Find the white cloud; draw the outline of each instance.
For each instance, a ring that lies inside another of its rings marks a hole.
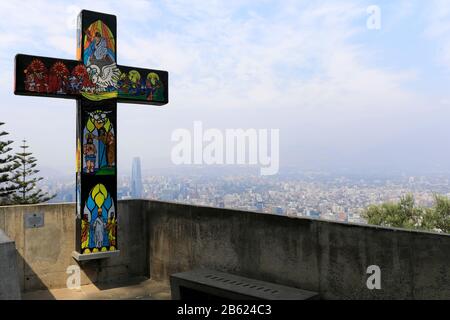
[[[193,118],[231,128],[242,125],[293,128],[284,137],[293,141],[321,141],[321,146],[327,146],[326,140],[363,139],[361,134],[356,136],[352,130],[364,129],[366,139],[384,134],[387,138],[393,129],[380,133],[375,120],[401,119],[407,110],[409,116],[424,106],[434,102],[433,97],[409,85],[417,79],[416,70],[384,68],[382,62],[376,65],[372,62],[382,50],[375,52],[368,49],[367,31],[365,22],[367,4],[363,1],[257,1],[161,1],[128,1],[96,1],[58,2],[57,1],[0,2],[0,11],[9,13],[0,22],[0,68],[1,98],[18,106],[13,110],[0,106],[3,115],[25,136],[51,135],[32,120],[18,121],[24,112],[42,112],[42,117],[59,118],[57,130],[60,134],[51,138],[60,152],[71,155],[74,125],[74,107],[72,102],[65,103],[63,109],[57,109],[62,102],[11,97],[12,58],[16,52],[71,58],[75,58],[75,28],[68,23],[74,16],[76,7],[111,13],[118,15],[118,63],[139,67],[166,69],[170,72],[170,104],[165,110],[157,109],[119,108],[120,122],[128,130],[120,130],[120,156],[139,154],[146,156],[165,156],[157,153],[168,149],[170,134],[165,134],[173,128],[184,126]],[[428,30],[428,37],[435,39],[447,39],[449,21],[439,15]],[[48,142],[32,141],[36,144],[36,152],[45,159]],[[135,137],[146,137],[144,141]],[[395,11],[395,4],[389,9]],[[143,144],[152,148],[142,148]],[[67,166],[72,169],[71,161]]]
[[[437,59],[440,64],[444,66],[450,71],[450,2],[445,0],[434,0],[429,3],[425,12],[426,18],[427,26],[423,34],[430,39],[436,41],[438,47],[437,52]]]
[[[395,72],[370,66],[372,52],[367,52],[353,43],[352,37],[366,31],[364,24],[355,25],[355,21],[365,17],[365,6],[346,1],[322,3],[318,5],[295,2],[265,15],[253,12],[244,19],[235,18],[243,4],[218,2],[205,6],[203,2],[196,3],[179,1],[169,3],[168,9],[180,19],[175,30],[157,30],[147,39],[131,35],[121,41],[120,51],[125,60],[148,67],[167,68],[171,74],[172,102],[200,108],[271,108],[276,109],[290,107],[298,108],[309,106],[324,108],[338,105],[341,111],[353,112],[355,108],[375,105],[380,106],[398,102],[417,103],[417,95],[402,88],[404,82],[414,79],[414,73],[409,70]]]

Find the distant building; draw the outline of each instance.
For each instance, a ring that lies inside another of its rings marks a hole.
[[[284,210],[281,206],[278,206],[274,207],[272,211],[273,211],[274,214],[278,215],[282,215],[284,214]]]
[[[320,218],[320,212],[316,210],[309,210],[307,214],[308,217],[315,218]]]
[[[337,214],[337,221],[346,222],[348,222],[348,216],[345,212],[341,212]]]
[[[141,165],[140,158],[138,157],[134,157],[132,162],[132,166],[131,187],[131,197],[134,198],[142,198],[143,194],[142,178],[141,173]]]
[[[262,212],[264,208],[264,203],[262,201],[258,201],[257,203],[256,201],[256,210]]]
[[[255,206],[257,211],[263,212],[264,207],[264,203],[262,199],[261,195],[257,194],[256,197]]]

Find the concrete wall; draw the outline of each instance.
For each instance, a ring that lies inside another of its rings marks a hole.
[[[167,281],[170,274],[201,267],[211,268],[236,274],[319,292],[324,299],[368,299],[372,298],[397,299],[450,299],[450,236],[394,229],[345,224],[307,219],[291,218],[247,212],[141,200],[119,201],[119,225],[118,236],[121,253],[119,257],[105,260],[84,262],[82,266],[82,284],[94,282],[98,284],[140,276],[150,276],[157,280]],[[75,204],[49,205],[0,207],[0,226],[15,243],[17,248],[21,290],[26,291],[47,288],[66,287],[67,267],[78,263],[70,256],[74,248]],[[366,286],[367,275],[366,270],[369,265],[378,265],[381,269],[381,290],[368,290]],[[23,214],[42,212],[46,215],[44,228],[24,229]]]
[[[17,265],[17,261],[16,250],[14,241],[10,240],[0,228],[0,300],[18,300],[21,298],[21,294],[19,284],[19,275]]]
[[[15,240],[18,253],[18,266],[20,277],[20,286],[22,291],[26,292],[41,289],[66,287],[66,282],[69,275],[66,273],[69,266],[78,264],[72,257],[72,252],[75,247],[75,204],[52,204],[50,205],[37,205],[0,207],[0,226],[10,238]],[[101,260],[83,262],[81,266],[81,278],[82,284],[94,283],[104,283],[123,280],[134,276],[149,275],[149,260],[146,240],[148,236],[147,227],[147,216],[142,214],[140,210],[140,203],[136,201],[119,202],[118,209],[121,214],[119,223],[118,234],[121,243],[126,244],[120,249],[120,257]],[[24,213],[44,213],[45,224],[42,228],[24,229]]]
[[[450,299],[450,236],[394,229],[373,227],[297,218],[292,218],[246,212],[146,201],[143,207],[150,217],[150,228],[151,276],[156,279],[166,279],[170,274],[200,267],[209,268],[319,292],[324,299]],[[378,265],[381,269],[381,290],[369,290],[366,285],[369,265]]]

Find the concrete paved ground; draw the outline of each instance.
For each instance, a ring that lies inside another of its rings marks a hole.
[[[126,299],[139,300],[167,300],[171,298],[170,293],[170,288],[168,284],[163,282],[159,282],[145,278],[137,278],[125,283],[98,284],[94,285],[92,284],[83,286],[79,289],[66,289],[68,288],[58,289],[40,290],[23,294],[22,299],[27,300],[122,300]]]

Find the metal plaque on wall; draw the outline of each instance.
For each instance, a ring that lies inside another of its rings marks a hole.
[[[44,214],[42,213],[28,213],[24,215],[24,220],[25,228],[40,228],[44,226]]]

